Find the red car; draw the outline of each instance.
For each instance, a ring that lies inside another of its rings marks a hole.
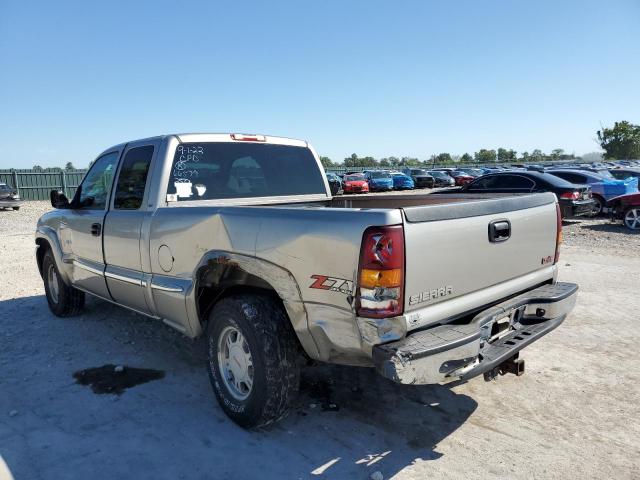
[[[345,175],[343,178],[343,188],[344,194],[355,193],[369,193],[369,186],[367,181],[363,175]]]
[[[474,177],[467,173],[466,172],[457,170],[458,171],[452,171],[449,175],[454,178],[456,187],[457,186],[463,186],[469,183],[474,180],[475,177]]]
[[[622,220],[626,227],[632,230],[640,230],[640,193],[633,193],[616,197],[610,200],[606,205],[612,209],[612,218]]]

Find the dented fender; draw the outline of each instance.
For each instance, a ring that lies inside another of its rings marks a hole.
[[[280,266],[266,260],[252,256],[219,250],[212,250],[204,254],[195,270],[191,289],[187,293],[187,307],[189,318],[199,319],[201,313],[197,311],[197,302],[196,295],[203,272],[218,268],[223,272],[226,267],[244,272],[265,282],[274,290],[282,301],[295,332],[303,348],[309,357],[316,359],[320,358],[319,349],[310,332],[307,312],[302,299],[302,295],[298,284],[291,272]],[[195,328],[199,329],[198,334],[202,333],[202,327],[199,325]]]

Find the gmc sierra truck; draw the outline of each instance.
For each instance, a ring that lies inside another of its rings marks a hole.
[[[577,285],[556,282],[561,229],[557,198],[552,194],[367,195],[356,198],[333,198],[317,154],[307,142],[270,136],[238,134],[181,134],[155,137],[117,145],[104,151],[92,164],[71,202],[59,191],[50,193],[54,210],[40,217],[36,231],[37,261],[51,311],[60,318],[80,313],[87,293],[157,319],[192,338],[206,336],[207,368],[215,395],[226,414],[243,427],[263,426],[282,417],[298,391],[300,368],[311,361],[373,367],[386,378],[403,384],[432,384],[525,371],[518,352],[559,325],[575,305]]]

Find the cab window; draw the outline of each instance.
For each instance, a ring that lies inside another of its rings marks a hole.
[[[143,146],[130,149],[126,154],[119,174],[114,201],[114,209],[122,209],[135,210],[140,208],[142,204],[145,191],[147,176],[154,150],[154,146]]]
[[[75,208],[90,210],[103,210],[106,206],[109,193],[112,183],[119,156],[119,152],[111,152],[100,157],[94,162],[81,184],[76,195]]]

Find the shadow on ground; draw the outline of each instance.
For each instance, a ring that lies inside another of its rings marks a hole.
[[[370,369],[324,365],[305,369],[300,396],[288,418],[262,431],[246,431],[233,424],[218,407],[205,373],[203,347],[162,324],[99,300],[89,300],[84,315],[63,320],[49,314],[44,296],[35,296],[0,301],[0,327],[2,331],[0,417],[0,451],[16,478],[111,478],[121,476],[146,478],[364,478],[377,469],[387,478],[420,460],[427,461],[439,458],[437,444],[461,426],[478,407],[475,401],[444,386],[400,386],[384,379]],[[122,395],[96,395],[72,380],[75,371],[111,363],[166,371],[165,378],[127,389]]]
[[[598,232],[619,233],[624,233],[632,235],[640,234],[640,230],[635,230],[635,231],[625,227],[622,223],[616,222],[618,223],[605,223],[589,225],[583,225],[582,228]]]

